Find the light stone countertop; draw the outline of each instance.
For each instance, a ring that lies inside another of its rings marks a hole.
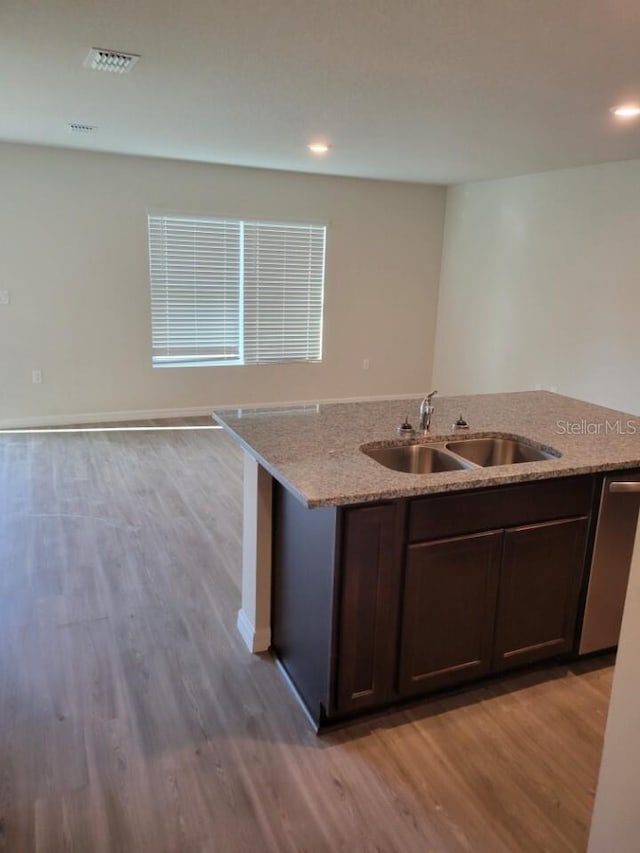
[[[430,436],[401,439],[395,430],[407,414],[414,427],[418,426],[419,399],[400,399],[371,402],[317,404],[259,409],[223,409],[212,415],[261,465],[310,508],[371,502],[384,499],[438,493],[610,470],[640,468],[640,417],[544,391],[452,397],[435,397]],[[474,436],[478,433],[497,433],[519,436],[562,453],[561,459],[429,474],[410,474],[389,470],[359,450],[363,444],[430,442]],[[469,431],[453,433],[452,425],[461,412],[469,424]]]

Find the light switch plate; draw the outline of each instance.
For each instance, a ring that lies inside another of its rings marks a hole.
[[[9,291],[7,290],[0,290],[0,305],[8,305],[9,303]]]

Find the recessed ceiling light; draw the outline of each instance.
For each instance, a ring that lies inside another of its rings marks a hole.
[[[612,108],[611,111],[615,115],[620,118],[634,118],[640,116],[640,106],[633,104],[624,104],[617,107]]]
[[[307,147],[313,154],[320,155],[326,154],[330,150],[330,145],[326,143],[320,142],[313,142],[315,143],[310,143]]]

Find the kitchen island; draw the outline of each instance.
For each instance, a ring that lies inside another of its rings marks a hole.
[[[418,399],[218,411],[214,416],[245,449],[243,600],[237,626],[253,652],[272,647],[316,726],[514,666],[573,652],[584,592],[585,570],[597,512],[596,494],[602,472],[640,468],[640,422],[626,414],[547,392],[522,392],[436,399],[430,435],[399,439],[395,431],[406,415],[417,426]],[[361,451],[363,446],[461,438],[451,427],[461,413],[470,426],[465,437],[494,435],[523,437],[561,456],[540,461],[421,474],[391,471]]]

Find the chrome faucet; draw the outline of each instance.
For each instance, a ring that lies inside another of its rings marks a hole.
[[[421,431],[426,432],[430,431],[431,422],[431,418],[434,411],[434,407],[432,404],[432,398],[438,393],[435,389],[427,395],[421,402],[420,407],[420,418],[419,427]]]

